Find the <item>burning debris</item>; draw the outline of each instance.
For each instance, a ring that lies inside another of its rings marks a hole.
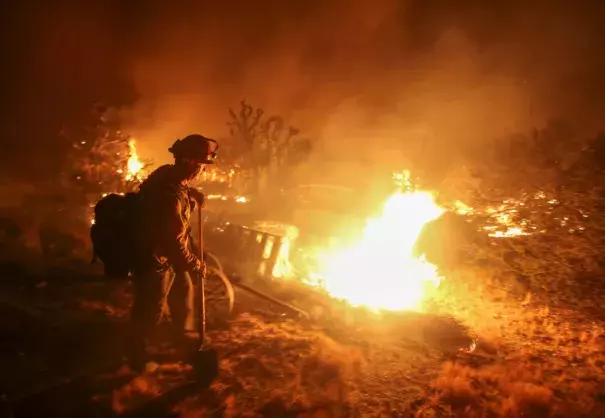
[[[296,225],[265,221],[252,223],[249,227],[232,225],[228,222],[214,228],[214,232],[223,235],[230,250],[235,243],[246,260],[250,254],[259,257],[240,266],[248,273],[266,277],[295,280],[354,306],[361,306],[375,310],[421,310],[432,289],[439,285],[441,278],[437,271],[437,267],[414,253],[414,246],[422,230],[427,223],[440,217],[446,211],[436,203],[433,193],[413,189],[408,171],[394,177],[399,190],[386,200],[382,213],[379,217],[367,219],[354,239],[334,236],[322,237],[328,241],[315,245],[309,244],[305,231],[300,231]],[[305,235],[301,242],[300,235]]]
[[[292,246],[298,237],[300,233],[299,229],[293,225],[264,221],[254,223],[254,228],[259,231],[271,234],[273,239],[269,239],[263,251],[262,259],[270,259],[273,247],[279,245],[276,262],[271,273],[272,277],[277,278],[291,278],[295,276],[294,270],[291,261],[291,254]],[[265,274],[262,270],[259,274]],[[280,238],[278,243],[276,237]]]
[[[420,310],[433,289],[437,287],[442,279],[436,266],[414,252],[414,247],[425,225],[439,218],[448,210],[438,206],[432,193],[416,189],[407,170],[392,176],[399,190],[386,200],[381,217],[366,220],[365,227],[356,239],[350,239],[344,242],[333,236],[329,242],[315,247],[297,242],[299,235],[304,232],[292,225],[264,222],[253,225],[252,229],[280,237],[280,250],[271,276],[275,278],[296,278],[306,285],[323,291],[330,296],[356,306],[362,306],[375,310]],[[561,207],[559,201],[548,193],[541,191],[536,193],[523,195],[518,199],[507,199],[498,204],[475,208],[457,200],[448,212],[463,215],[491,238],[508,238],[526,236],[544,232],[545,226],[538,224],[545,209],[547,214],[553,214],[554,225],[565,228],[570,225],[569,232],[583,231],[582,225],[572,225],[572,219],[557,212]],[[263,245],[263,259],[268,259],[276,242],[268,239]],[[576,222],[588,216],[582,212]]]
[[[235,203],[244,204],[249,202],[250,201],[248,197],[244,196],[232,196],[220,194],[208,194],[205,199],[212,200],[228,201],[231,200],[235,202]]]
[[[575,211],[574,216],[562,214],[560,210],[562,204],[559,200],[543,191],[539,191],[533,194],[525,193],[518,199],[507,198],[497,205],[488,205],[481,209],[473,208],[459,201],[454,202],[452,210],[461,215],[484,219],[480,230],[488,233],[491,238],[507,238],[532,235],[536,233],[543,233],[550,229],[559,227],[566,228],[568,233],[582,233],[585,229],[581,222],[590,215],[583,211]],[[543,215],[550,215],[550,225],[545,225],[542,219]]]
[[[219,167],[210,167],[205,170],[202,174],[201,182],[212,182],[223,183],[227,184],[231,187],[236,179],[239,175],[238,167],[226,169],[222,169]]]
[[[386,201],[380,217],[368,219],[357,239],[344,243],[312,247],[298,245],[296,241],[300,233],[296,226],[278,223],[262,222],[253,225],[253,229],[280,237],[280,248],[272,275],[276,278],[296,278],[306,285],[321,290],[336,299],[342,300],[354,306],[362,306],[375,310],[420,310],[431,289],[437,287],[441,279],[436,266],[414,255],[413,248],[425,224],[439,217],[445,210],[438,206],[432,193],[414,190],[409,179],[409,172],[394,177],[399,189]],[[269,259],[274,244],[273,240],[264,244],[263,259]]]

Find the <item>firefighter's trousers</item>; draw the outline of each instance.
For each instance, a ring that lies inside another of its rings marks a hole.
[[[134,302],[131,313],[131,321],[133,326],[132,337],[132,354],[142,357],[145,353],[145,344],[155,331],[156,327],[165,317],[168,312],[170,313],[173,342],[180,348],[187,350],[193,350],[195,329],[194,299],[194,287],[190,274],[186,272],[179,272],[175,273],[171,270],[159,270],[143,273],[135,274],[133,278],[134,294]]]

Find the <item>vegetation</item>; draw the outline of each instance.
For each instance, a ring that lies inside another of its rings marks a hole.
[[[243,100],[240,104],[240,110],[229,109],[230,121],[227,123],[230,129],[230,138],[225,147],[227,151],[224,158],[230,163],[236,165],[242,169],[250,190],[254,194],[260,193],[264,182],[268,183],[267,188],[279,187],[288,183],[293,167],[307,158],[311,148],[309,139],[299,137],[300,130],[291,126],[286,127],[286,123],[282,117],[277,115],[266,116],[264,109],[254,107]]]
[[[552,122],[545,128],[526,135],[519,135],[499,143],[493,158],[468,167],[466,173],[476,173],[459,182],[476,187],[467,194],[474,197],[469,205],[482,214],[475,226],[498,223],[516,227],[528,234],[502,238],[487,238],[482,234],[458,241],[459,258],[445,269],[446,280],[437,303],[440,311],[449,313],[476,332],[477,346],[473,353],[459,353],[444,364],[419,412],[419,416],[601,416],[604,410],[605,326],[602,307],[605,302],[604,258],[603,171],[602,149],[605,144],[603,135],[584,140],[574,137],[570,128],[560,122]]]
[[[131,143],[132,137],[122,130],[122,123],[117,109],[101,107],[96,107],[91,113],[90,121],[83,126],[64,131],[63,135],[72,143],[72,151],[69,159],[70,165],[65,171],[65,182],[68,187],[77,189],[87,193],[124,192],[128,191],[141,180],[136,177],[136,173],[129,173],[129,159],[134,155]],[[148,161],[143,165],[149,165]]]

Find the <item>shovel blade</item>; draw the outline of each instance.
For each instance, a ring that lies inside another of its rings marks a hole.
[[[202,386],[208,386],[219,376],[219,361],[218,352],[213,349],[202,349],[194,353],[192,361],[193,369],[196,375],[196,379]]]

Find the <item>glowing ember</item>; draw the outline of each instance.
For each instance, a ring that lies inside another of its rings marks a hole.
[[[143,170],[143,164],[140,160],[137,153],[136,144],[134,139],[130,139],[128,143],[129,151],[129,158],[127,162],[127,170],[124,178],[128,181],[134,180],[140,178]]]
[[[226,169],[222,169],[216,166],[212,166],[207,168],[202,174],[201,179],[202,182],[227,183],[229,187],[231,187],[236,176],[237,176],[237,172],[235,168]]]
[[[345,300],[356,306],[363,306],[376,310],[420,310],[431,286],[436,287],[440,281],[436,266],[413,256],[413,247],[424,225],[430,221],[437,219],[444,211],[435,202],[434,198],[429,192],[397,192],[389,198],[385,205],[381,218],[368,220],[361,240],[345,249],[321,253],[318,258],[320,270],[310,278],[309,283],[323,288],[333,297]]]
[[[524,206],[523,202],[511,199],[507,199],[500,205],[496,207],[488,207],[483,210],[477,210],[460,201],[454,202],[454,208],[455,212],[461,215],[471,216],[476,215],[483,215],[488,217],[496,225],[486,225],[479,228],[483,231],[487,232],[489,237],[496,238],[507,238],[528,235],[532,234],[527,229],[527,221],[523,219],[518,219],[519,208]]]
[[[462,202],[458,200],[454,202],[454,204],[456,212],[461,215],[465,215],[472,214],[475,210]]]
[[[225,201],[228,200],[227,196],[218,194],[210,194],[206,196],[206,199],[211,200],[221,200]]]
[[[459,201],[454,202],[452,209],[459,214],[471,217],[478,216],[484,219],[484,223],[479,229],[493,238],[511,238],[542,233],[557,226],[565,229],[570,233],[582,233],[586,229],[582,223],[583,219],[590,216],[582,211],[575,212],[576,217],[564,216],[557,209],[564,205],[551,194],[541,190],[534,193],[521,193],[519,198],[511,198],[503,200],[500,204],[479,209],[472,208]],[[550,219],[547,225],[544,224],[544,214]]]
[[[229,196],[220,194],[210,194],[206,196],[206,199],[211,200],[216,200],[227,201],[231,199],[237,203],[248,203],[249,201],[248,197],[242,196],[238,196],[230,198]]]
[[[490,237],[499,238],[513,237],[517,236],[530,235],[529,233],[523,231],[521,228],[517,227],[509,227],[504,231],[495,231],[491,232],[488,234]],[[488,226],[483,229],[487,230]]]

